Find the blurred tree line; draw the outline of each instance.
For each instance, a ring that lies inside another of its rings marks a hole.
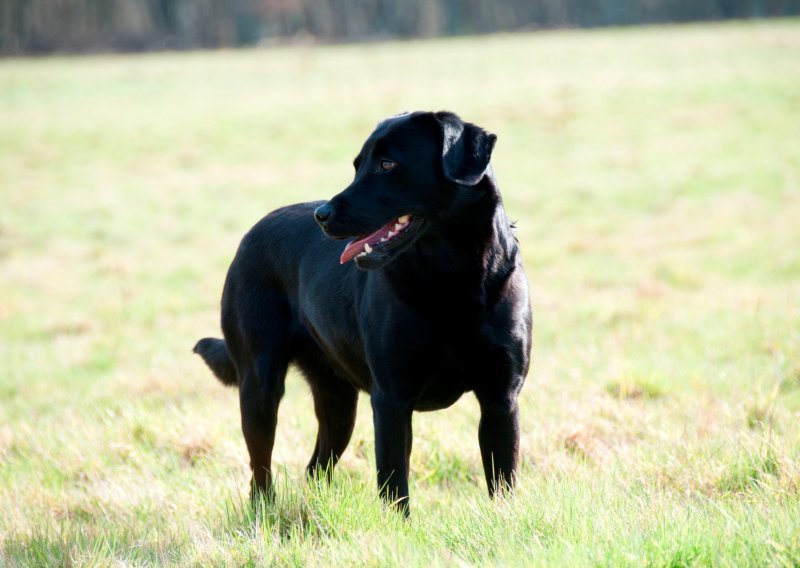
[[[401,38],[484,33],[525,29],[567,27],[588,27],[797,15],[800,11],[800,0],[404,0],[0,0],[0,53],[42,53],[58,51],[142,50],[250,45],[266,40],[297,37],[323,41],[358,41],[387,38]]]

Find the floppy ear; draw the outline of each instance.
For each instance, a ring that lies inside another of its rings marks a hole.
[[[439,112],[434,115],[441,128],[443,136],[442,151],[442,163],[445,176],[452,181],[462,185],[474,186],[482,179],[488,167],[496,140],[496,136],[473,124],[462,121],[457,115],[447,112]]]

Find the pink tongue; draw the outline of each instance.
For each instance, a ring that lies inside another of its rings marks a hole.
[[[394,219],[371,234],[348,243],[341,255],[340,260],[340,264],[344,264],[348,262],[365,250],[365,245],[369,243],[371,245],[376,243],[389,232],[397,221],[398,220]]]

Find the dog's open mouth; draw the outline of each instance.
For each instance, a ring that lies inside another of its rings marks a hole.
[[[401,244],[410,233],[416,219],[410,214],[405,214],[389,222],[373,233],[359,237],[347,244],[340,258],[340,263],[344,264],[354,259],[361,259],[375,253],[387,252]]]

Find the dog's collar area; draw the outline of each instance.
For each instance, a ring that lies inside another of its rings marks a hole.
[[[360,258],[369,255],[375,250],[383,246],[388,244],[406,232],[411,224],[412,218],[411,214],[406,214],[390,221],[376,231],[365,236],[359,237],[355,240],[347,244],[340,258],[340,264],[344,264],[356,258]]]

